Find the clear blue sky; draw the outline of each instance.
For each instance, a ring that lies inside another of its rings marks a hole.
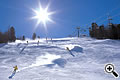
[[[38,2],[40,1],[43,7],[47,6],[48,3],[50,3],[49,11],[56,11],[56,13],[51,16],[51,19],[56,22],[55,24],[53,23],[47,22],[47,36],[50,37],[65,37],[69,35],[70,34],[74,33],[76,27],[79,26],[83,28],[86,28],[87,25],[90,26],[92,21],[96,20],[96,24],[97,23],[100,25],[105,24],[103,25],[107,25],[107,15],[105,15],[109,12],[112,17],[113,15],[113,20],[112,22],[116,24],[116,23],[120,23],[120,0],[0,0],[0,31],[4,32],[5,31],[9,28],[9,25],[11,25],[15,27],[17,37],[24,35],[27,37],[31,37],[33,32],[36,32],[36,34],[42,36],[40,37],[45,37],[46,32],[43,26],[44,25],[39,25],[39,26],[35,31],[34,29],[36,22],[36,20],[32,20],[29,18],[33,17],[33,11],[30,9],[32,8],[34,9],[39,7]],[[89,32],[85,33],[88,34],[88,33]]]

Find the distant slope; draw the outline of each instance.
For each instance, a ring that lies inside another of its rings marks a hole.
[[[20,41],[18,39],[15,43],[1,44],[0,45],[0,74],[0,80],[9,80],[8,78],[11,74],[13,70],[13,66],[18,65],[18,71],[15,75],[12,80],[119,80],[114,78],[111,74],[106,74],[104,71],[104,65],[107,63],[112,63],[116,65],[115,69],[119,74],[120,72],[120,48],[120,41],[118,40],[112,40],[108,39],[102,40],[98,40],[87,37],[83,37],[85,38],[54,38],[52,42],[51,43],[50,38],[47,44],[46,41],[44,38],[39,40],[39,45],[38,42],[37,44],[38,40],[28,40],[28,46],[26,42],[27,41]],[[66,47],[69,47],[70,51],[75,55],[75,57],[71,56],[67,50],[66,51]]]

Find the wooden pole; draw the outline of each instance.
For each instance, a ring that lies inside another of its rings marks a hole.
[[[79,36],[80,34],[79,30],[80,32],[80,27],[77,27],[78,33],[78,37],[81,37]]]

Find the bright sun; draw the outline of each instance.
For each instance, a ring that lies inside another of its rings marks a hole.
[[[36,26],[38,26],[42,21],[42,23],[44,26],[45,27],[46,27],[46,23],[47,21],[54,22],[51,18],[50,20],[50,16],[56,12],[48,12],[48,5],[44,10],[40,4],[40,8],[38,10],[32,9],[35,14],[35,16],[31,18],[33,19],[37,19],[38,20]]]

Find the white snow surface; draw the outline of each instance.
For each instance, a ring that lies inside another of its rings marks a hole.
[[[111,74],[107,73],[104,72],[104,68],[105,64],[109,63],[113,63],[115,66],[115,71],[117,71],[120,75],[120,41],[118,40],[112,40],[108,39],[102,40],[98,40],[87,37],[83,37],[85,38],[54,38],[52,42],[49,38],[48,42],[48,44],[44,38],[43,39],[32,40],[28,39],[28,45],[26,41],[22,41],[18,40],[16,42],[12,43],[4,44],[0,44],[0,80],[9,80],[8,76],[9,77],[12,73],[13,69],[13,66],[17,65],[18,66],[18,70],[14,77],[10,80],[120,80],[120,78],[115,79]],[[74,56],[75,54],[75,57],[72,56],[66,48],[68,46]],[[38,45],[38,40],[39,40],[39,44]]]

